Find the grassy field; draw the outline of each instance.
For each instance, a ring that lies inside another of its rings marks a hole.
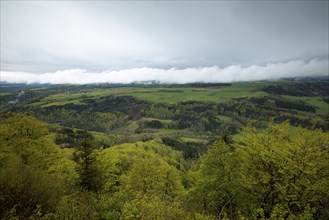
[[[187,137],[181,137],[180,139],[184,142],[186,143],[189,142],[201,143],[205,143],[207,141],[203,139],[202,139]]]
[[[199,87],[166,88],[167,87],[159,88],[124,87],[118,88],[101,89],[99,88],[86,90],[78,92],[53,94],[41,99],[39,102],[33,103],[30,105],[46,107],[57,105],[55,106],[59,106],[72,103],[73,104],[83,104],[85,99],[96,99],[102,97],[111,95],[120,96],[132,96],[142,100],[158,103],[167,103],[171,104],[184,101],[199,101],[220,103],[234,98],[251,97],[262,97],[268,95],[268,94],[260,89],[268,82],[250,82],[248,83],[233,83],[232,86],[213,87],[197,88]],[[307,97],[287,96],[283,96],[284,98],[292,100],[299,100],[315,107],[316,109],[316,114],[321,115],[327,115],[329,110],[329,105],[319,97]],[[231,119],[225,116],[218,116],[219,119],[226,121],[230,121]]]
[[[322,115],[328,115],[329,113],[329,104],[317,97],[313,97],[311,98],[307,97],[304,101],[307,101],[305,102],[316,107],[316,113]]]
[[[40,105],[44,107],[55,105],[63,105],[71,103],[77,104],[79,103],[83,104],[83,99],[88,98],[98,98],[104,96],[114,95],[121,96],[132,96],[140,99],[157,103],[175,103],[183,101],[188,101],[192,100],[197,101],[222,102],[232,98],[247,97],[260,97],[266,95],[266,92],[260,91],[261,83],[236,83],[231,86],[227,86],[210,88],[197,88],[193,87],[181,88],[131,88],[127,87],[111,89],[101,89],[89,90],[77,93],[66,93],[50,95],[42,99],[33,105]]]
[[[0,90],[0,97],[3,96],[5,96],[13,94],[13,93],[8,92],[4,92]]]
[[[233,121],[233,118],[232,118],[228,116],[222,115],[218,115],[217,118],[223,121],[228,122]]]
[[[310,105],[314,106],[316,110],[316,114],[323,115],[328,115],[329,113],[329,104],[324,101],[319,97],[306,97],[288,96],[282,96],[287,99],[294,100],[302,101]]]
[[[189,100],[200,101],[221,102],[232,98],[245,97],[257,97],[266,95],[266,93],[262,91],[259,91],[259,87],[251,84],[234,84],[231,86],[226,87],[206,88],[180,88],[182,89],[172,88],[161,89],[155,88],[149,89],[125,91],[117,95],[127,95],[136,97],[141,99],[158,103],[161,102],[170,103],[174,103],[184,101],[191,101]]]
[[[147,122],[155,120],[159,121],[163,124],[169,124],[173,122],[173,120],[166,120],[155,118],[154,118],[145,117],[140,120],[142,121],[147,121]]]

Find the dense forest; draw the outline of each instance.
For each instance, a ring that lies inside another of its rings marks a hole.
[[[312,80],[298,81],[287,80],[275,82],[262,82],[227,84],[206,84],[170,85],[148,84],[114,85],[108,84],[75,86],[71,85],[1,85],[0,156],[0,219],[7,219],[221,219],[326,219],[329,214],[329,102],[329,82],[325,80]]]

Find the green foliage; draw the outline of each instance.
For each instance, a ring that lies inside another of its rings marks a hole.
[[[158,163],[164,164],[179,170],[182,171],[184,170],[184,160],[180,152],[175,151],[168,147],[162,144],[155,141],[150,141],[148,142],[137,142],[133,144],[124,144],[112,147],[104,150],[100,152],[99,157],[99,163],[101,167],[105,181],[104,190],[108,192],[112,192],[117,191],[122,184],[123,179],[120,177],[125,174],[131,170],[135,163],[141,160],[146,161],[150,159],[152,161],[155,156],[160,162]]]
[[[319,130],[310,130],[290,126],[287,122],[280,124],[269,123],[266,129],[258,129],[250,125],[244,129],[235,141],[227,135],[217,141],[207,140],[213,144],[201,158],[187,161],[185,153],[202,152],[206,150],[206,136],[161,138],[142,142],[126,143],[104,149],[100,145],[100,139],[113,145],[110,139],[117,136],[115,132],[109,135],[105,133],[84,131],[80,129],[65,128],[65,134],[69,134],[76,139],[76,148],[61,148],[54,144],[54,137],[49,133],[47,125],[30,116],[20,115],[13,115],[0,121],[0,219],[198,219],[202,220],[219,219],[286,219],[291,220],[326,219],[329,214],[329,161],[329,134]],[[204,104],[192,101],[178,104],[179,108],[167,108],[163,104],[148,110],[156,114],[156,109],[161,109],[163,119],[138,118],[138,113],[145,114],[146,110],[135,114],[126,109],[136,126],[140,122],[150,122],[149,126],[171,126],[185,117],[192,131],[197,126],[201,125],[200,131],[216,125],[220,120],[212,122],[212,118],[227,113],[225,109],[212,104]],[[244,99],[228,106],[235,112],[231,119],[238,118],[244,123],[244,119],[240,115],[253,114],[251,106],[243,106]],[[128,99],[118,99],[105,99],[119,102],[123,105]],[[171,120],[165,120],[172,113],[178,117]],[[219,133],[226,133],[225,127],[218,127]],[[202,113],[200,118],[196,120],[197,115],[193,111]],[[95,141],[92,134],[98,136]],[[265,105],[272,106],[273,102]],[[263,102],[257,99],[252,101]],[[214,139],[219,136],[210,136]],[[312,123],[317,123],[315,118]]]
[[[88,191],[93,192],[97,192],[101,189],[103,185],[103,181],[100,169],[99,169],[97,161],[98,157],[95,145],[94,144],[92,135],[85,130],[83,136],[84,136],[83,140],[75,153],[75,159],[78,165],[77,167],[77,171],[79,175],[78,184],[82,189]]]
[[[224,218],[236,219],[244,216],[248,218],[263,219],[324,219],[328,215],[329,167],[329,153],[328,149],[329,135],[319,130],[313,131],[300,128],[290,129],[290,124],[286,122],[278,125],[272,123],[265,129],[259,132],[255,127],[249,126],[244,129],[237,143],[230,144],[232,140],[226,138],[215,143],[202,158],[200,164],[195,165],[189,173],[192,186],[189,191],[189,205],[192,209],[201,213],[204,212]]]
[[[139,219],[152,220],[157,219],[174,220],[189,219],[189,215],[181,206],[179,202],[171,202],[165,201],[161,199],[158,196],[155,195],[151,196],[143,196],[142,198],[138,197],[132,200],[125,203],[122,210],[122,219]]]
[[[61,183],[55,174],[49,174],[48,172],[26,165],[21,161],[9,160],[5,166],[0,168],[0,217],[5,218],[9,217],[10,213],[14,211],[16,217],[22,218],[26,218],[32,215],[36,209],[42,209],[39,211],[45,212],[53,210],[56,206],[56,204],[62,192]]]
[[[89,192],[80,192],[70,195],[62,197],[57,207],[55,213],[54,211],[53,219],[73,219],[77,220],[92,219],[103,219],[104,211],[102,209],[102,205],[96,194]]]
[[[179,169],[183,169],[182,164],[184,160],[181,153],[172,149],[160,142],[154,141],[143,142],[127,143],[119,145],[103,150],[102,154],[107,159],[112,160],[110,159],[116,160],[119,170],[123,173],[130,169],[134,162],[140,159],[152,157],[155,153],[163,160],[169,164]]]
[[[229,138],[225,138],[215,142],[202,159],[199,169],[195,172],[190,173],[191,178],[194,179],[194,187],[191,188],[190,195],[193,202],[200,208],[197,209],[202,209],[208,213],[211,213],[223,217],[225,213],[230,213],[230,218],[234,218],[234,214],[235,201],[234,201],[239,189],[237,183],[238,166],[239,162],[232,147],[229,142],[225,142]]]
[[[124,178],[123,185],[126,190],[131,191],[138,193],[142,195],[156,195],[162,199],[173,199],[178,196],[183,194],[184,190],[182,183],[182,179],[178,170],[160,159],[160,157],[152,156],[146,159],[141,159],[137,161],[133,164],[131,168],[123,177]]]
[[[30,216],[34,216],[37,212],[43,214],[53,210],[56,206],[56,204],[66,187],[70,187],[73,181],[75,174],[73,162],[63,156],[61,149],[53,143],[53,138],[49,133],[46,125],[29,116],[21,115],[15,115],[3,121],[0,125],[0,154],[1,158],[0,173],[0,217],[7,218],[15,216],[19,218],[26,218]]]
[[[50,168],[49,166],[48,172],[51,174],[56,174],[57,178],[61,183],[63,185],[63,189],[67,192],[70,192],[74,190],[77,181],[79,176],[77,172],[76,173],[77,165],[73,160],[73,158],[74,150],[72,149],[65,148],[60,150],[59,154],[57,156],[56,161]]]
[[[48,168],[52,163],[51,158],[57,154],[59,149],[54,146],[53,141],[53,137],[48,133],[47,125],[38,121],[34,118],[30,116],[20,115],[15,115],[4,120],[0,125],[0,142],[2,163],[5,163],[7,159],[14,157],[19,157],[24,163],[29,165],[36,166],[43,169]]]
[[[162,141],[165,145],[169,146],[175,150],[180,151],[181,151],[185,159],[196,159],[202,154],[206,151],[207,145],[208,144],[199,139],[187,138],[182,138],[180,139],[176,138],[164,137],[163,136]]]
[[[328,134],[320,131],[310,131],[303,129],[297,129],[293,132],[288,132],[289,124],[285,123],[280,125],[270,124],[268,128],[262,132],[257,132],[255,128],[251,127],[246,128],[247,135],[243,137],[237,145],[237,154],[241,162],[240,181],[243,190],[245,201],[248,202],[250,209],[261,208],[265,218],[269,218],[278,208],[282,209],[284,206],[286,214],[284,218],[300,215],[309,208],[316,212],[317,218],[324,218],[327,209],[318,204],[327,199],[329,188],[328,180],[329,161],[328,148],[329,138]]]
[[[101,151],[100,158],[106,180],[103,192],[112,196],[105,199],[103,203],[106,208],[106,216],[111,216],[110,219],[117,219],[121,218],[126,219],[144,218],[145,219],[180,219],[185,212],[181,206],[179,200],[185,193],[182,181],[182,173],[184,169],[182,164],[183,158],[181,154],[162,144],[154,141],[148,142],[138,142],[134,144],[123,144]]]

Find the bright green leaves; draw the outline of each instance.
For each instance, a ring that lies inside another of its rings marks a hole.
[[[165,199],[172,199],[182,194],[184,189],[183,190],[182,180],[179,171],[162,160],[159,157],[153,156],[146,159],[142,159],[135,162],[130,171],[128,171],[124,178],[124,188],[137,193],[151,195],[155,195],[161,198]]]
[[[123,187],[124,189],[133,191],[137,193],[146,194],[150,193],[162,197],[175,197],[183,192],[182,179],[182,172],[175,167],[183,169],[182,160],[182,155],[166,146],[156,142],[152,141],[150,142],[138,142],[134,144],[125,144],[113,147],[102,152],[101,159],[104,165],[107,164],[108,171],[107,174],[112,173],[111,178],[119,185]],[[107,182],[108,187],[112,185]],[[113,183],[112,187],[116,187]]]
[[[53,159],[59,151],[59,149],[53,142],[53,137],[49,133],[47,129],[47,125],[39,121],[32,117],[23,115],[13,115],[15,116],[5,119],[0,125],[0,153],[3,160],[0,162],[4,163],[6,162],[6,158],[9,159],[13,157],[18,157],[25,164],[38,167],[42,169],[46,169],[54,163]]]
[[[189,194],[192,202],[198,210],[221,217],[227,216],[232,219],[242,216],[265,219],[296,219],[323,218],[328,215],[329,167],[329,135],[318,130],[312,131],[300,128],[291,128],[288,122],[277,125],[270,123],[267,129],[260,131],[251,126],[245,128],[237,143],[229,144],[224,141],[219,141],[214,144],[203,157],[195,172],[189,172],[193,184]]]
[[[108,215],[115,219],[113,216],[121,216],[122,219],[164,219],[166,215],[169,219],[182,219],[185,212],[182,208],[180,202],[181,198],[185,195],[185,190],[183,186],[182,174],[183,164],[181,164],[183,158],[181,154],[162,144],[155,141],[139,142],[132,144],[122,144],[102,151],[100,155],[100,160],[104,169],[103,171],[106,178],[104,193],[111,195],[106,202],[110,208]]]
[[[225,212],[234,212],[234,199],[237,194],[237,186],[238,162],[234,153],[232,146],[223,140],[219,140],[213,144],[213,145],[204,156],[201,161],[200,170],[195,173],[196,177],[196,182],[194,187],[192,187],[190,194],[197,204],[201,205],[206,213],[214,213],[222,217]]]
[[[62,150],[53,143],[53,138],[49,133],[46,125],[29,116],[19,115],[15,115],[1,122],[0,127],[0,153],[1,157],[0,172],[0,218],[9,218],[16,217],[26,219],[29,217],[37,217],[55,209],[57,203],[60,197],[65,190],[64,188],[72,186],[72,179],[75,175],[74,164],[69,158],[65,157]]]
[[[298,215],[306,210],[308,206],[323,209],[316,204],[327,196],[328,189],[328,172],[329,168],[328,163],[328,134],[318,131],[311,131],[299,128],[289,131],[289,123],[284,123],[280,125],[270,124],[268,128],[261,132],[256,132],[254,128],[246,128],[247,135],[241,139],[237,146],[237,154],[241,163],[240,174],[241,176],[240,183],[243,187],[246,198],[251,199],[253,204],[262,208],[266,218],[269,218],[279,203],[281,208],[285,207],[287,214],[283,217]]]
[[[46,125],[29,116],[15,115],[0,122],[0,218],[9,218],[98,219],[268,219],[324,219],[328,216],[329,180],[329,134],[321,131],[313,131],[292,127],[287,123],[277,125],[270,123],[267,129],[259,131],[251,126],[245,128],[242,134],[236,142],[227,137],[214,143],[203,157],[192,166],[187,175],[186,169],[188,162],[184,160],[182,153],[174,150],[159,141],[154,140],[145,142],[127,143],[105,149],[99,149],[88,132],[81,133],[82,141],[77,149],[69,148],[62,149],[55,145]]]
[[[30,116],[22,115],[18,114],[4,120],[4,121],[1,125],[1,131],[5,131],[6,132],[1,132],[3,136],[1,137],[3,138],[7,141],[11,141],[15,140],[15,137],[28,140],[37,140],[48,134],[48,132],[47,125],[41,122]]]

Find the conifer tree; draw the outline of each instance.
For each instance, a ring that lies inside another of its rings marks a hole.
[[[99,168],[97,164],[97,150],[91,134],[86,131],[84,131],[83,135],[84,137],[76,153],[76,160],[78,165],[77,170],[79,175],[78,184],[82,190],[93,192],[97,192],[101,189],[102,183],[101,173]]]

